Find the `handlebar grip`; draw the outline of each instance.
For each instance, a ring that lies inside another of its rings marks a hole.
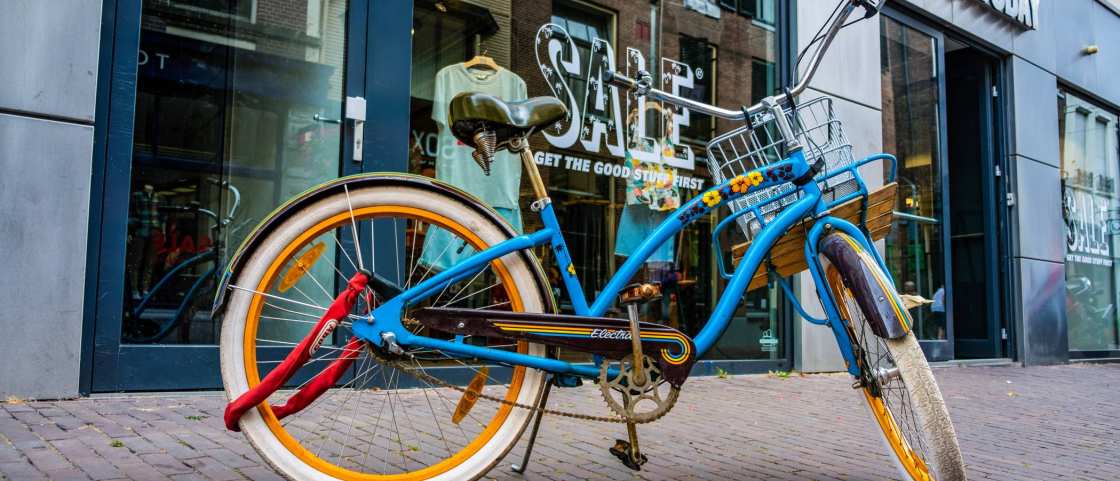
[[[604,81],[612,85],[630,90],[636,89],[638,85],[637,81],[612,70],[607,70],[604,74]]]

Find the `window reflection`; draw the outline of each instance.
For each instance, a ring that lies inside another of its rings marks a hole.
[[[1120,350],[1120,319],[1116,308],[1119,270],[1117,266],[1117,237],[1120,233],[1120,195],[1117,191],[1117,177],[1120,170],[1119,119],[1117,114],[1064,91],[1059,98],[1059,129],[1063,192],[1063,213],[1066,223],[1066,264],[1067,316],[1070,349],[1088,351]]]
[[[942,233],[942,191],[939,144],[939,91],[935,39],[886,16],[881,16],[881,70],[883,117],[883,149],[896,155],[899,160],[897,178],[899,189],[897,211],[909,215],[896,220],[897,225],[887,237],[885,259],[901,293],[918,295],[933,300],[932,304],[914,310],[917,336],[921,339],[942,340],[947,338]]]
[[[283,201],[313,185],[338,176],[342,111],[341,107],[347,1],[295,2],[284,0],[146,0],[143,5],[138,64],[123,317],[121,339],[123,343],[216,344],[219,325],[208,315],[217,277],[226,260],[254,225]],[[278,339],[301,333],[274,333]]]

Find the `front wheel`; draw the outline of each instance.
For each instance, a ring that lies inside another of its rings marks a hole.
[[[827,280],[851,341],[861,375],[861,397],[868,407],[888,454],[905,480],[925,480],[954,481],[966,479],[963,462],[954,428],[936,381],[913,331],[895,339],[885,339],[875,334],[868,320],[869,314],[860,307],[877,304],[871,299],[858,299],[869,290],[851,289],[849,285],[864,282],[882,289],[880,294],[898,299],[898,295],[873,259],[849,238],[844,243],[852,249],[844,254],[856,256],[862,268],[842,275],[837,266],[825,258]],[[891,310],[889,315],[900,315],[903,310]],[[908,320],[900,320],[902,325],[908,325]],[[883,311],[872,315],[883,316]],[[861,279],[852,276],[868,276]]]
[[[545,383],[542,371],[521,367],[488,369],[483,362],[429,349],[409,349],[394,366],[365,345],[357,355],[351,375],[306,408],[280,420],[270,406],[283,403],[292,392],[280,391],[240,419],[240,428],[265,460],[287,477],[300,480],[474,480],[488,471],[514,446],[531,413],[512,404],[534,405]],[[302,339],[360,264],[392,279],[405,288],[416,285],[470,255],[508,239],[508,229],[464,199],[426,189],[400,185],[376,185],[346,189],[306,205],[272,228],[232,280],[223,323],[220,354],[223,380],[228,397],[234,399],[260,383],[261,378]],[[451,285],[409,308],[450,307],[513,311],[542,312],[547,304],[541,292],[547,292],[527,257],[512,253],[493,262],[478,273]],[[321,372],[327,363],[343,355],[352,322],[361,322],[383,299],[373,295],[360,299],[349,318],[339,322],[332,341],[329,337],[291,381],[302,385]],[[461,342],[541,356],[546,355],[544,345],[465,336]],[[484,386],[478,389],[486,398],[457,418],[464,394],[473,377],[482,379]],[[373,241],[353,237],[352,228],[372,232]],[[408,311],[404,313],[406,324],[417,332],[425,327],[408,322]],[[424,331],[424,335],[447,338],[443,333]],[[344,246],[356,240],[358,245],[352,250]]]

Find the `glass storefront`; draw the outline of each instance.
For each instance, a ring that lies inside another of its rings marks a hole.
[[[531,188],[521,179],[521,163],[508,153],[497,156],[489,177],[471,160],[470,149],[457,143],[447,130],[446,111],[451,98],[464,91],[481,91],[509,100],[554,94],[569,105],[570,117],[534,136],[532,147],[550,193],[587,296],[595,296],[614,271],[636,247],[677,205],[712,184],[705,163],[704,143],[735,125],[667,106],[639,101],[597,83],[601,71],[612,67],[633,75],[640,69],[652,71],[657,86],[702,101],[725,105],[744,105],[774,91],[778,70],[777,3],[772,0],[745,0],[721,2],[646,2],[557,0],[545,1],[478,0],[467,2],[419,2],[414,3],[410,171],[455,184],[493,206],[519,231],[534,231],[542,226],[523,199],[531,198]],[[700,221],[654,254],[637,279],[662,282],[666,295],[660,303],[646,307],[644,319],[665,323],[693,335],[703,326],[722,288],[709,235],[717,220],[715,216]],[[727,359],[784,359],[784,325],[780,317],[778,295],[764,289],[748,294],[727,335],[708,357]],[[560,279],[549,250],[537,252],[555,287]],[[570,312],[566,296],[558,296],[564,310]]]
[[[1061,92],[1058,101],[1060,151],[1064,218],[1066,223],[1066,262],[1067,316],[1070,350],[1095,352],[1108,356],[1107,351],[1120,351],[1120,317],[1117,312],[1120,271],[1117,266],[1120,229],[1120,195],[1117,191],[1117,179],[1120,172],[1120,115],[1067,92]]]
[[[127,258],[121,344],[216,344],[219,325],[208,315],[217,276],[234,249],[263,217],[285,200],[311,186],[339,176],[347,0],[296,2],[277,0],[145,0],[141,26],[129,212]]]
[[[921,340],[945,340],[947,336],[942,221],[943,189],[941,180],[939,123],[940,93],[936,38],[890,17],[883,15],[881,19],[881,72],[882,88],[883,150],[894,154],[898,159],[898,203],[895,210],[906,215],[897,219],[895,227],[887,237],[885,260],[901,294],[914,294],[933,300],[932,304],[911,310],[915,320],[915,332]]]

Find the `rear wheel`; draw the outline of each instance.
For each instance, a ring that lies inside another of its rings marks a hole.
[[[862,303],[845,283],[838,269],[825,259],[827,280],[856,352],[859,368],[863,373],[861,397],[868,407],[886,448],[887,455],[893,460],[903,479],[952,481],[965,479],[964,466],[954,428],[936,382],[914,334],[910,332],[897,339],[884,339],[874,333],[868,322],[868,315],[859,306],[875,303]],[[853,242],[852,246],[865,268],[858,275],[880,276],[880,280],[886,279],[876,262]],[[898,298],[889,282],[875,282],[889,291],[884,294]]]
[[[474,378],[486,381],[481,394],[531,406],[539,398],[544,382],[542,372],[525,368],[487,369],[478,361],[417,348],[398,360],[402,370],[384,364],[381,356],[364,346],[349,375],[305,409],[279,420],[269,405],[281,405],[292,393],[282,390],[241,418],[240,427],[265,460],[286,476],[297,479],[382,480],[475,479],[489,470],[513,447],[530,417],[529,411],[489,400],[479,400],[457,423],[452,420],[464,394],[446,385],[465,389]],[[226,393],[232,400],[254,386],[304,336],[361,263],[387,277],[397,277],[404,288],[422,282],[461,259],[508,238],[501,225],[455,198],[412,187],[378,186],[344,191],[307,205],[273,228],[231,282],[221,341],[221,364]],[[470,307],[479,309],[541,312],[545,305],[536,272],[521,255],[511,253],[476,274],[411,307]],[[342,346],[352,334],[348,328],[384,300],[372,295],[358,302],[349,320],[341,322],[334,335],[291,380],[303,384],[342,354]],[[501,339],[468,339],[463,342],[545,356],[545,346]],[[346,254],[343,245],[352,241],[351,226],[374,233],[375,245],[357,245],[360,255]],[[435,332],[422,332],[430,337],[445,336]]]

